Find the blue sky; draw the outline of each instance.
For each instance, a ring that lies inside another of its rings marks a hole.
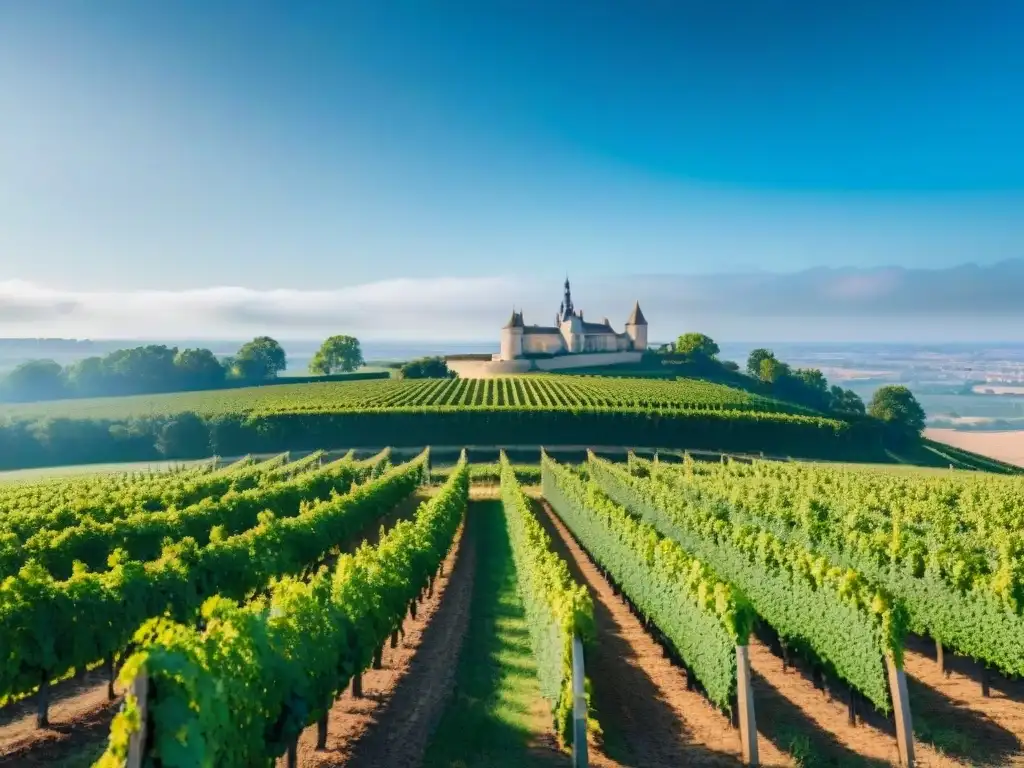
[[[984,298],[1005,288],[1006,272],[991,265],[1024,257],[1024,10],[1020,3],[599,2],[324,3],[40,3],[11,1],[0,8],[0,335],[126,335],[125,330],[180,337],[188,324],[230,316],[239,329],[307,334],[341,321],[376,334],[382,325],[349,313],[315,322],[302,309],[342,301],[412,323],[389,327],[385,336],[466,336],[453,311],[472,308],[475,328],[494,328],[514,301],[549,320],[566,271],[617,324],[638,297],[650,321],[674,332],[693,321],[734,338],[820,334],[856,338],[858,320],[894,317],[863,333],[917,338],[935,332],[936,318],[956,318],[970,338],[1011,338]],[[817,268],[832,268],[828,283],[879,293],[822,315]],[[719,286],[718,307],[681,306],[659,287]],[[753,316],[730,303],[733,284],[754,282],[775,297]],[[1001,297],[994,304],[1019,328],[1024,303]],[[946,286],[911,304],[894,298],[924,284]],[[985,266],[966,295],[959,264]],[[108,307],[148,309],[144,318]]]

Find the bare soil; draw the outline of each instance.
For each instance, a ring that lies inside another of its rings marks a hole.
[[[424,600],[417,609],[417,619],[406,618],[403,637],[396,648],[384,647],[382,670],[369,670],[363,674],[363,699],[353,699],[350,689],[339,698],[329,714],[327,748],[321,752],[316,749],[317,726],[306,729],[299,741],[298,760],[300,766],[415,766],[421,764],[423,753],[452,688],[459,650],[468,624],[475,566],[475,550],[472,538],[461,534],[444,567],[445,575],[436,579],[433,596]]]
[[[0,766],[52,766],[85,749],[90,745],[105,740],[109,732],[109,726],[121,703],[120,686],[115,686],[117,697],[113,702],[107,699],[107,677],[101,668],[67,680],[54,686],[52,690],[53,699],[49,709],[50,728],[36,728],[36,700],[33,696],[5,707],[0,713]]]
[[[569,565],[575,579],[586,585],[594,601],[597,641],[587,656],[587,673],[592,685],[592,705],[605,733],[594,742],[593,764],[603,766],[641,766],[649,768],[685,765],[700,766],[741,766],[739,733],[725,716],[696,691],[687,691],[685,672],[673,666],[623,601],[614,595],[611,587],[544,500],[537,504],[538,518],[547,525],[556,546]],[[758,739],[762,765],[792,765],[792,761],[763,736]]]
[[[783,670],[782,660],[764,643],[752,637],[750,654],[757,715],[758,730],[795,755],[801,755],[807,765],[840,766],[886,766],[900,764],[893,721],[864,705],[856,726],[849,725],[846,691],[815,688],[809,672],[800,665]],[[915,738],[916,765],[922,768],[944,768],[978,764],[974,758],[959,759],[938,749],[920,738]],[[927,708],[923,709],[912,693],[911,710],[917,732],[918,720],[927,716]],[[971,721],[963,721],[960,727],[973,728]]]
[[[954,655],[947,649],[944,655],[948,674],[944,676],[937,665],[935,643],[916,637],[909,637],[905,657],[905,665],[917,740],[932,744],[948,754],[962,758],[973,764],[1024,766],[1024,680],[1011,680],[991,673],[989,697],[983,697],[981,689],[981,669],[977,662],[967,658]]]

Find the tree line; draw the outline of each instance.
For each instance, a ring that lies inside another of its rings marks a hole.
[[[749,353],[744,373],[758,382],[766,394],[822,412],[842,417],[853,418],[869,415],[885,423],[897,437],[901,432],[907,437],[920,435],[925,425],[925,412],[909,389],[900,385],[889,385],[878,388],[869,406],[852,390],[829,384],[822,371],[816,368],[795,368],[779,359],[770,349],[756,348]],[[735,362],[718,360],[719,345],[703,333],[685,333],[674,342],[658,349],[659,354],[679,356],[706,365],[714,365],[731,372],[740,373],[739,365]]]
[[[51,359],[30,360],[17,366],[0,380],[0,401],[23,402],[81,397],[115,396],[209,389],[248,384],[256,385],[275,378],[288,367],[286,353],[279,342],[268,336],[260,336],[242,345],[234,355],[219,358],[207,348],[180,348],[153,344],[118,350],[104,356],[92,356],[64,366]],[[354,371],[364,364],[359,341],[352,336],[336,335],[325,340],[311,361],[310,372],[318,376]]]

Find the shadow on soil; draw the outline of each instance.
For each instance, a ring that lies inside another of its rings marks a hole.
[[[500,501],[471,501],[466,533],[476,538],[477,560],[469,626],[457,670],[454,694],[432,739],[424,760],[425,768],[475,767],[570,766],[570,757],[557,749],[553,738],[550,710],[540,697],[524,611],[516,590],[516,574]]]
[[[741,761],[732,756],[716,752],[694,743],[689,726],[665,700],[650,677],[637,662],[638,655],[623,634],[624,628],[596,591],[596,585],[588,581],[545,510],[545,503],[533,498],[532,503],[535,514],[553,540],[553,548],[565,561],[574,580],[589,587],[594,603],[597,644],[587,655],[587,674],[591,682],[592,706],[603,731],[601,744],[607,757],[625,765],[666,766],[693,764],[704,766],[741,766]]]
[[[790,754],[799,765],[844,768],[888,768],[889,762],[864,757],[844,746],[831,734],[820,729],[816,723],[757,672],[752,670],[752,683],[756,704],[757,727],[759,732],[771,741],[782,751]]]
[[[915,738],[922,742],[931,744],[946,754],[989,765],[1004,765],[1024,749],[1021,738],[971,707],[967,706],[908,674],[907,679],[913,717]],[[1024,684],[991,673],[990,684],[991,690],[1017,703],[1024,702]],[[981,669],[977,662],[967,658],[953,655],[947,651],[944,659],[948,668],[975,681],[980,691]],[[935,661],[936,653],[934,643],[918,637],[909,637],[906,645],[910,649]]]

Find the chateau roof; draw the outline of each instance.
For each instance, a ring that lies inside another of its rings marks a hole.
[[[638,301],[637,301],[627,321],[627,325],[647,325],[647,322],[640,308]]]
[[[556,327],[536,326],[524,326],[524,334],[561,334],[560,329]]]
[[[513,310],[511,317],[504,327],[505,328],[520,328],[524,327],[522,312],[516,312]]]
[[[602,323],[597,323],[583,322],[582,325],[585,333],[593,335],[606,335],[610,334],[615,335],[615,331],[609,325]]]

